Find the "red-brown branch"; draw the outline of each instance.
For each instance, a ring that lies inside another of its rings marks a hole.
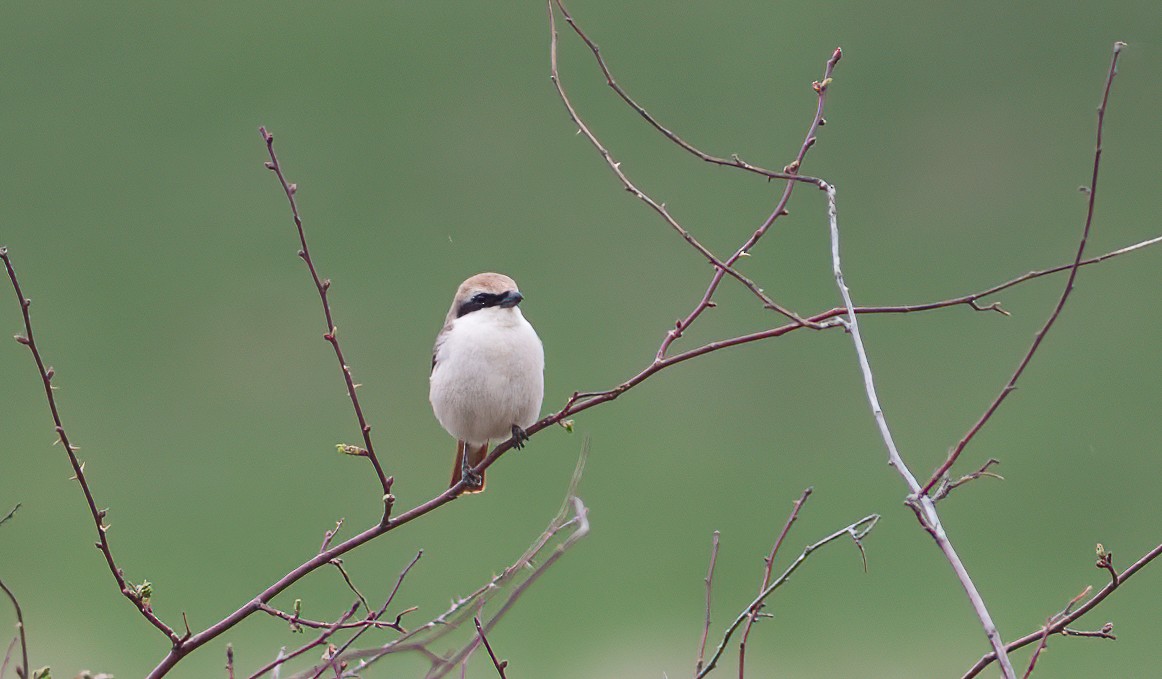
[[[927,494],[948,472],[968,444],[986,424],[1004,401],[1016,388],[1016,384],[1061,313],[1072,292],[1084,255],[1093,220],[1102,149],[1104,119],[1120,53],[1125,44],[1121,42],[1115,42],[1100,105],[1097,110],[1097,123],[1095,147],[1084,225],[1073,263],[1067,281],[1055,307],[1043,326],[1036,334],[1032,343],[1008,381],[977,421],[960,440],[944,462],[932,475],[921,492]]]
[[[371,462],[382,488],[384,508],[383,520],[387,521],[394,499],[391,493],[392,479],[386,475],[374,450],[371,435],[371,428],[365,417],[356,392],[357,387],[350,368],[344,357],[337,335],[338,329],[334,322],[328,298],[331,281],[320,277],[317,271],[308,247],[304,228],[295,197],[298,185],[288,182],[282,170],[273,146],[274,136],[261,126],[259,130],[266,145],[270,160],[266,166],[275,173],[289,202],[300,243],[298,254],[307,266],[318,293],[325,318],[326,327],[323,337],[332,347],[339,363],[365,446],[366,456]]]
[[[116,565],[107,536],[109,525],[104,522],[108,509],[98,509],[91,489],[84,473],[85,464],[78,459],[76,452],[79,448],[72,444],[63,425],[52,384],[56,371],[46,365],[35,339],[30,314],[31,299],[24,296],[7,249],[0,246],[0,257],[3,261],[22,312],[25,334],[16,336],[16,340],[29,348],[35,361],[50,409],[56,434],[67,455],[77,481],[81,488],[97,533],[96,546],[100,551],[121,592],[151,624],[164,634],[176,645],[183,639],[154,613],[148,601],[125,578],[122,570]]]

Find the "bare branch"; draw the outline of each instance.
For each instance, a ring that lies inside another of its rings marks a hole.
[[[952,490],[971,481],[976,480],[982,477],[988,477],[1004,481],[1004,477],[994,472],[989,471],[989,467],[1001,463],[996,458],[989,458],[978,470],[962,476],[955,481],[950,481],[947,476],[943,477],[940,484],[936,487],[931,495],[934,502],[938,502],[948,496]]]
[[[841,267],[835,186],[824,183],[820,187],[827,192],[829,222],[834,276],[847,312],[846,324],[855,347],[869,405],[889,456],[889,464],[901,475],[911,492],[909,503],[921,524],[937,543],[963,587],[989,641],[1000,660],[1001,669],[1005,679],[1016,679],[1015,671],[1004,651],[1004,644],[982,597],[942,526],[934,501],[926,494],[922,492],[918,482],[900,455],[879,402],[867,353],[861,336],[853,302]]]
[[[551,4],[553,0],[549,0],[551,79],[572,121],[577,125],[579,130],[600,154],[626,190],[646,204],[689,244],[715,267],[720,280],[723,273],[729,274],[741,283],[763,302],[765,308],[771,309],[801,324],[819,329],[817,325],[806,320],[775,302],[756,284],[733,268],[734,261],[738,259],[738,255],[726,262],[722,261],[702,244],[670,214],[664,203],[659,203],[636,186],[621,169],[621,163],[614,160],[611,154],[582,120],[567,95],[559,76],[557,61],[557,44],[558,36],[555,23],[555,15]],[[565,9],[561,1],[557,0],[557,4],[569,22],[584,40],[595,48],[578,28]],[[679,333],[687,324],[680,323],[677,329]],[[708,298],[703,310],[711,305]],[[664,355],[664,351],[659,351],[659,358]]]
[[[1069,624],[1077,620],[1095,608],[1118,587],[1117,583],[1123,583],[1160,555],[1162,555],[1162,544],[1159,544],[1140,558],[1136,562],[1119,573],[1116,579],[1110,582],[1091,598],[1072,611],[1062,616],[1049,627],[1049,634],[1062,633]],[[970,679],[976,676],[997,658],[994,653],[987,653],[963,675],[962,679]],[[1038,641],[1044,632],[1040,629],[1009,643],[1005,650],[1009,652]],[[1112,637],[1100,634],[1074,634],[1074,636],[1096,636],[1106,638]],[[1105,630],[1107,635],[1112,628],[1110,623],[1110,630]]]
[[[1095,207],[1097,185],[1102,153],[1102,138],[1105,114],[1114,78],[1117,72],[1116,68],[1119,56],[1126,43],[1116,42],[1113,47],[1113,51],[1100,105],[1097,110],[1097,124],[1095,148],[1091,178],[1087,194],[1088,198],[1085,221],[1078,247],[1067,281],[1055,307],[1043,326],[1036,334],[1032,343],[1009,380],[978,420],[961,439],[945,461],[934,473],[922,489],[922,493],[928,493],[950,469],[968,444],[989,420],[1010,393],[1016,389],[1017,382],[1031,361],[1046,335],[1056,322],[1072,292],[1081,264],[1092,225]]]
[[[711,623],[712,593],[713,577],[718,553],[720,538],[720,532],[716,530],[712,536],[712,547],[707,575],[704,580],[706,593],[705,619],[695,666],[695,675],[702,670],[704,663],[705,650]]]
[[[353,616],[361,604],[357,599],[342,616],[324,630],[314,639],[288,654],[280,653],[277,658],[250,675],[249,679],[256,679],[298,656],[325,643],[337,631]],[[327,664],[322,666],[320,672],[331,665]]]
[[[344,357],[338,339],[338,329],[334,322],[328,298],[331,283],[330,279],[320,279],[308,247],[304,228],[295,197],[297,185],[287,181],[274,150],[274,136],[261,126],[260,132],[266,145],[270,160],[266,166],[275,173],[289,202],[301,245],[298,255],[306,263],[319,295],[325,317],[326,327],[323,338],[331,344],[341,369],[363,439],[368,458],[371,462],[382,487],[384,508],[383,523],[389,519],[394,498],[391,493],[392,480],[386,475],[374,450],[371,435],[371,428],[366,420],[356,392],[357,385],[354,380],[351,369]]]
[[[18,639],[20,644],[22,659],[22,665],[16,668],[17,676],[23,679],[28,679],[31,675],[27,645],[27,637],[22,610],[17,599],[13,593],[1,579],[0,581],[0,587],[8,597],[14,608],[17,622]],[[8,660],[6,656],[4,664],[6,667]]]
[[[800,555],[741,612],[727,629],[721,641],[705,667],[695,675],[695,679],[702,679],[714,669],[734,633],[751,615],[753,611],[758,610],[773,592],[784,584],[797,569],[818,549],[844,536],[851,537],[863,556],[862,541],[874,528],[880,518],[878,514],[871,514],[839,530],[804,548]]]
[[[765,564],[763,572],[763,577],[759,589],[760,593],[769,586],[775,558],[792,525],[796,520],[803,505],[813,492],[813,487],[807,487],[793,504],[793,508],[773,545],[769,554],[764,560]],[[763,606],[761,605],[750,612],[746,621],[739,647],[739,654],[738,673],[739,679],[743,679],[745,674],[745,665],[746,647],[751,628],[760,615]],[[859,544],[862,555],[862,545]],[[865,558],[865,572],[866,570],[866,556]]]
[[[64,449],[74,472],[73,478],[78,482],[85,497],[98,537],[96,546],[100,551],[121,592],[150,623],[176,644],[182,640],[175,631],[155,615],[147,599],[143,597],[139,589],[132,586],[127,582],[121,569],[116,565],[107,536],[110,527],[105,521],[108,510],[98,508],[89,484],[84,474],[85,463],[80,461],[75,453],[80,449],[72,444],[64,428],[55,397],[52,381],[55,375],[54,369],[45,364],[35,339],[30,314],[31,299],[24,296],[6,246],[0,248],[0,257],[3,261],[22,312],[25,334],[16,336],[17,342],[28,347],[32,354],[38,370],[52,416],[58,441]]]
[[[0,518],[0,527],[14,517],[17,511],[21,508],[22,504],[18,503],[2,518]]]
[[[507,679],[505,669],[508,664],[507,660],[503,661],[499,660],[493,650],[486,636],[479,617],[474,617],[474,624],[479,636],[480,641],[484,644],[493,665],[501,679]]]

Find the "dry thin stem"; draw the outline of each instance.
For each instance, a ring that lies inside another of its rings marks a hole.
[[[2,679],[6,674],[8,666],[11,660],[11,655],[20,639],[19,633],[11,640],[6,650],[3,661],[0,664],[0,679]],[[18,678],[23,677],[18,672]]]
[[[1006,384],[977,421],[959,441],[946,460],[933,474],[921,491],[926,494],[945,476],[968,444],[985,425],[1004,401],[1016,388],[1017,382],[1031,361],[1045,337],[1060,315],[1073,289],[1084,255],[1093,220],[1102,149],[1102,140],[1105,115],[1120,53],[1126,43],[1116,42],[1113,47],[1113,51],[1100,105],[1097,110],[1097,123],[1095,149],[1090,183],[1087,191],[1088,197],[1085,221],[1075,257],[1067,281],[1055,307],[1043,326],[1036,334],[1031,345]]]
[[[938,502],[946,497],[955,489],[965,484],[983,477],[987,477],[1000,480],[1004,480],[1003,476],[989,470],[990,466],[1000,464],[1000,461],[994,458],[989,458],[978,470],[962,476],[955,481],[951,481],[945,477],[931,494],[933,501]]]
[[[795,173],[801,168],[807,152],[816,142],[816,134],[823,121],[823,111],[834,69],[843,54],[838,46],[826,63],[823,79],[812,84],[817,96],[816,111],[796,158],[787,166],[788,172]],[[675,327],[668,332],[657,353],[657,359],[661,359],[666,355],[671,344],[707,309],[713,305],[713,297],[723,277],[723,269],[717,269],[714,274],[702,298],[689,315],[677,323]],[[778,218],[787,214],[787,206],[797,182],[787,182],[773,212],[724,264],[731,268],[742,256],[747,256]]]
[[[98,508],[84,472],[85,463],[80,461],[75,453],[80,449],[72,444],[64,428],[56,400],[52,381],[55,375],[54,369],[46,366],[35,339],[30,314],[31,300],[24,296],[7,249],[0,246],[0,257],[3,261],[21,309],[24,323],[24,335],[16,335],[16,340],[29,348],[35,361],[51,412],[58,440],[64,449],[74,472],[73,478],[79,483],[86,500],[98,537],[96,546],[100,551],[121,592],[151,624],[164,634],[175,644],[183,639],[170,627],[154,614],[148,602],[139,591],[128,583],[121,569],[116,565],[107,536],[110,526],[104,522],[108,510]]]
[[[300,241],[299,257],[306,263],[319,295],[326,322],[326,329],[323,336],[332,346],[340,366],[365,445],[366,457],[370,460],[382,487],[384,507],[383,521],[387,522],[394,498],[391,494],[392,480],[386,475],[374,450],[371,435],[371,428],[365,417],[356,392],[357,385],[342,352],[337,336],[338,330],[334,322],[328,298],[328,294],[331,283],[330,279],[320,279],[308,247],[304,228],[295,197],[297,185],[288,182],[280,166],[273,146],[274,136],[261,126],[259,131],[265,142],[270,160],[266,166],[276,174],[289,203]]]
[[[0,587],[9,598],[14,608],[17,622],[17,628],[22,657],[22,665],[16,668],[17,676],[23,679],[30,677],[30,668],[27,645],[27,638],[24,620],[21,608],[17,599],[13,593],[1,579],[0,581]],[[7,656],[5,659],[5,667],[7,664]]]
[[[22,503],[18,503],[2,518],[0,518],[0,526],[2,526],[11,519],[22,506]]]
[[[579,130],[600,154],[626,190],[642,201],[655,212],[692,247],[716,268],[717,275],[728,274],[740,282],[764,303],[764,307],[775,311],[795,321],[801,325],[817,326],[775,302],[755,283],[732,267],[738,256],[727,262],[722,261],[700,242],[672,216],[664,203],[659,203],[636,186],[621,168],[621,163],[614,160],[611,154],[582,120],[567,95],[559,76],[557,60],[558,36],[555,23],[555,14],[550,0],[549,13],[551,40],[550,52],[551,70],[551,79],[570,117]],[[558,5],[569,22],[588,44],[588,38],[581,33],[561,2],[557,0]]]
[[[796,520],[803,505],[813,492],[813,488],[808,486],[793,504],[793,508],[773,545],[769,554],[764,560],[763,577],[759,589],[760,594],[769,586],[775,558],[792,525]],[[751,628],[760,615],[763,606],[762,604],[757,608],[750,611],[744,627],[739,647],[738,678],[744,679],[746,648]]]
[[[226,649],[227,662],[225,668],[227,671],[227,675],[228,679],[234,679],[235,675],[234,670],[234,657],[232,644],[227,644]]]
[[[581,29],[560,0],[555,0],[566,21],[592,52],[606,80],[607,85],[616,92],[619,97],[660,133],[683,149],[702,160],[712,164],[737,168],[770,178],[811,183],[817,183],[819,179],[786,172],[777,172],[749,164],[735,155],[728,159],[711,155],[698,149],[664,126],[641,105],[634,100],[620,85],[613,76],[597,44]]]
[[[933,498],[922,492],[918,482],[900,455],[876,393],[873,374],[860,331],[852,299],[841,268],[839,231],[837,216],[836,193],[834,186],[824,183],[820,187],[826,191],[828,199],[828,216],[831,238],[833,273],[847,312],[846,324],[855,347],[868,401],[878,428],[889,455],[889,463],[901,476],[908,486],[911,494],[909,503],[921,524],[933,538],[947,559],[964,590],[991,645],[999,658],[1003,676],[1007,679],[1016,679],[1015,671],[1004,650],[1004,644],[981,595],[943,528]]]
[[[280,653],[278,657],[250,675],[249,679],[256,679],[298,656],[325,643],[339,630],[343,628],[344,624],[354,616],[361,604],[357,599],[344,614],[320,633],[316,638],[288,654]],[[330,665],[323,666],[320,672]]]
[[[705,619],[695,666],[695,676],[701,671],[704,664],[705,650],[711,625],[712,591],[713,578],[720,542],[720,532],[716,530],[712,536],[712,547],[707,575],[704,580],[706,592]]]
[[[486,649],[494,667],[501,679],[507,679],[505,669],[508,664],[507,660],[502,661],[498,659],[491,646],[486,636],[479,617],[474,617],[474,624],[479,636],[480,641],[482,642]]]
[[[1162,544],[1158,544],[1134,563],[1118,574],[1117,578],[1106,585],[1092,597],[1070,612],[1062,616],[1049,626],[1049,634],[1063,633],[1069,624],[1077,620],[1098,606],[1101,602],[1118,588],[1118,583],[1123,583],[1156,558],[1162,554]],[[1032,643],[1038,642],[1044,633],[1042,629],[1038,630],[1011,642],[1005,647],[1009,653]],[[979,675],[996,657],[994,653],[987,653],[963,675],[962,679],[970,679]],[[1096,633],[1083,635],[1107,638],[1109,630],[1105,630],[1106,634]]]
[[[1021,679],[1027,679],[1033,672],[1041,652],[1046,648],[1049,635],[1050,625],[1056,620],[1068,614],[1077,603],[1088,595],[1092,590],[1092,586],[1087,586],[1084,590],[1069,601],[1062,611],[1047,619],[1039,644],[1032,654],[1026,671]]]
[[[704,668],[695,675],[695,679],[700,679],[710,673],[715,667],[734,633],[750,616],[753,610],[757,610],[772,593],[788,581],[792,574],[818,549],[845,536],[851,537],[861,554],[861,558],[866,559],[861,540],[872,531],[881,517],[877,514],[871,514],[805,547],[798,557],[749,604],[735,619],[726,630],[721,641]]]

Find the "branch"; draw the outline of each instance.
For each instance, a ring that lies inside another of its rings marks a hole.
[[[1016,389],[1016,384],[1062,311],[1071,293],[1080,268],[1093,220],[1102,148],[1102,138],[1105,113],[1115,75],[1118,58],[1125,43],[1115,42],[1101,102],[1097,110],[1097,124],[1095,148],[1084,226],[1074,261],[1064,288],[1055,307],[1043,326],[1036,334],[1031,345],[1009,380],[978,420],[961,439],[945,461],[932,475],[920,492],[927,494],[951,468],[968,444],[985,425],[1011,392]]]
[[[702,679],[714,669],[734,632],[749,618],[752,612],[760,608],[768,597],[788,580],[793,573],[819,548],[844,536],[850,536],[860,551],[866,570],[866,559],[861,541],[874,529],[880,517],[878,514],[872,514],[853,523],[804,548],[800,555],[741,612],[727,629],[721,641],[705,667],[695,675],[695,679]]]
[[[474,623],[480,640],[484,645],[493,664],[493,665],[501,679],[507,679],[505,669],[508,664],[507,660],[501,661],[498,659],[486,637],[485,632],[478,617],[474,617]]]
[[[919,484],[899,453],[876,393],[873,374],[860,331],[852,299],[841,268],[839,234],[837,216],[836,193],[834,186],[824,183],[820,186],[828,195],[828,216],[831,238],[833,273],[847,312],[846,323],[854,345],[865,387],[866,397],[889,456],[889,464],[901,475],[911,491],[909,503],[921,524],[937,543],[964,589],[988,639],[998,656],[1005,679],[1016,679],[1015,671],[1004,651],[1004,644],[982,597],[943,528],[933,499],[921,491]]]
[[[558,37],[552,5],[550,0],[549,15],[551,40],[550,51],[551,79],[571,119],[578,127],[579,133],[583,134],[599,153],[626,190],[646,204],[655,212],[692,247],[716,268],[719,277],[724,273],[730,274],[763,302],[765,308],[772,309],[802,325],[820,328],[778,304],[751,280],[734,269],[732,265],[741,255],[737,255],[727,262],[723,262],[701,243],[671,215],[664,203],[659,203],[638,188],[621,169],[621,163],[614,160],[611,154],[582,120],[568,97],[560,80],[557,62],[557,51]],[[561,1],[557,0],[557,4],[567,20],[592,49],[597,49],[576,25]],[[686,326],[679,323],[679,330]],[[708,299],[705,308],[711,306]],[[665,354],[661,351],[659,357]]]
[[[286,662],[310,650],[323,644],[351,618],[359,608],[360,603],[357,599],[344,614],[320,633],[317,637],[289,654],[280,653],[277,658],[250,675],[249,679],[256,679],[280,666]],[[330,665],[323,665],[324,670]]]
[[[712,547],[707,575],[704,580],[706,591],[706,614],[695,666],[695,675],[703,669],[705,650],[711,623],[712,585],[714,572],[719,548],[720,532],[715,530],[712,537]]]
[[[367,457],[371,462],[382,487],[384,508],[383,522],[387,522],[394,499],[391,493],[392,479],[387,477],[375,453],[370,433],[371,429],[365,417],[356,392],[357,387],[350,368],[343,356],[337,336],[338,329],[334,322],[328,299],[328,294],[331,283],[330,279],[321,279],[314,264],[308,247],[304,229],[295,198],[297,185],[287,181],[280,166],[273,146],[274,136],[261,126],[260,132],[265,142],[270,160],[266,166],[276,174],[287,198],[297,230],[301,247],[297,254],[306,263],[319,295],[327,326],[323,338],[331,344],[340,366],[364,442]]]
[[[1096,607],[1107,597],[1117,589],[1119,584],[1124,582],[1143,568],[1162,553],[1162,544],[1159,544],[1122,572],[1077,609],[1068,613],[1048,626],[1048,634],[1066,633],[1067,626],[1085,615]],[[970,679],[977,676],[996,659],[995,653],[988,653],[983,656],[963,675],[962,679]],[[1040,640],[1044,633],[1043,628],[1011,642],[1006,646],[1006,651],[1010,652]],[[1096,633],[1072,634],[1076,636],[1096,636],[1109,638],[1109,630],[1104,630],[1104,634]]]
[[[0,257],[3,261],[22,312],[25,334],[14,336],[17,342],[28,347],[35,361],[50,409],[59,443],[63,446],[74,472],[73,478],[78,481],[86,500],[98,537],[96,546],[101,552],[121,592],[148,621],[175,643],[183,640],[177,633],[154,614],[147,598],[143,596],[139,588],[132,587],[126,580],[122,571],[116,564],[112,554],[107,535],[110,526],[104,522],[108,510],[98,508],[84,472],[85,463],[81,462],[75,454],[80,449],[71,443],[62,423],[52,383],[55,373],[54,369],[46,366],[35,339],[30,314],[31,299],[25,298],[6,247],[0,247]]]
[[[802,506],[813,492],[813,488],[809,486],[793,504],[793,509],[785,522],[781,531],[774,543],[769,554],[764,560],[765,564],[762,581],[759,590],[761,594],[769,585],[772,574],[774,560],[791,527],[796,520]],[[750,611],[744,627],[739,648],[739,656],[738,671],[739,679],[743,679],[745,672],[745,664],[746,646],[751,628],[759,616],[763,605]]]
[[[18,636],[20,644],[22,657],[22,665],[16,668],[17,676],[22,679],[28,679],[30,676],[30,666],[27,647],[27,637],[23,617],[22,610],[17,599],[13,593],[1,579],[0,581],[0,587],[9,598],[15,610],[17,625]],[[4,664],[7,665],[7,657]]]

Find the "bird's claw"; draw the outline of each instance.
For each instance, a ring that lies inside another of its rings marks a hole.
[[[529,439],[529,436],[525,430],[514,423],[511,428],[512,434],[513,447],[519,450],[523,448],[525,444]]]

